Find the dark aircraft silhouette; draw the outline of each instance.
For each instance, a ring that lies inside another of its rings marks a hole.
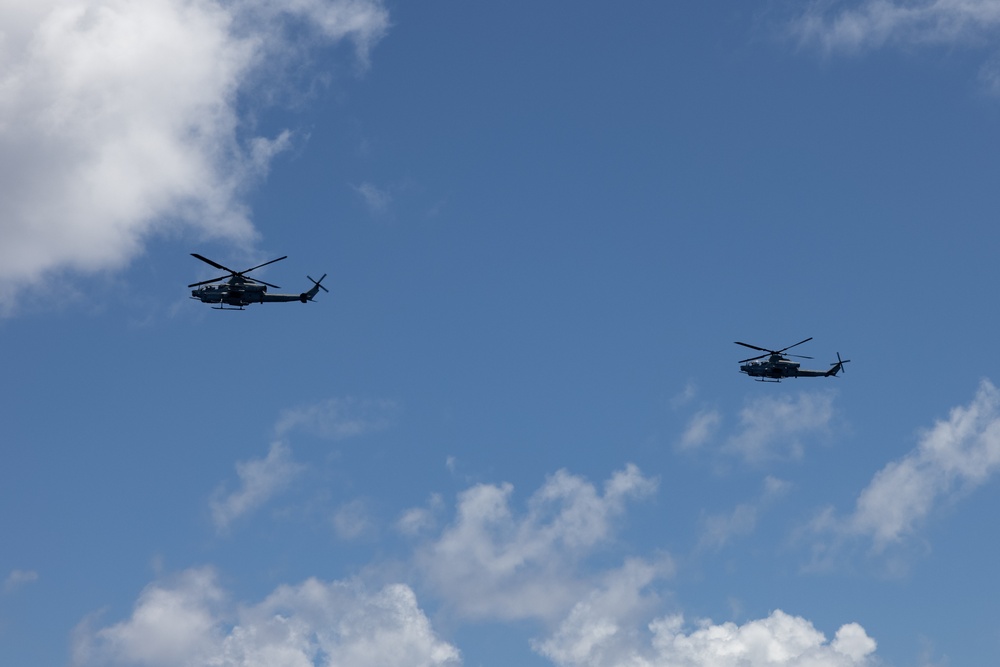
[[[326,273],[317,281],[307,276],[314,286],[307,291],[299,294],[267,294],[267,287],[280,288],[264,281],[245,276],[249,272],[288,258],[284,256],[242,271],[235,271],[196,253],[190,253],[196,258],[218,269],[227,271],[230,275],[191,284],[187,287],[198,287],[191,293],[191,298],[212,304],[220,304],[214,309],[244,310],[247,305],[258,303],[299,301],[306,303],[313,300],[319,289],[329,292],[321,283]]]

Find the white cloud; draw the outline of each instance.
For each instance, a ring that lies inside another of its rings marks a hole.
[[[351,39],[362,62],[389,24],[381,0],[293,0],[280,5],[262,0],[143,0],[37,0],[0,5],[0,220],[0,312],[10,312],[19,293],[60,269],[88,272],[119,268],[138,255],[147,236],[169,226],[183,225],[203,235],[248,243],[256,237],[242,195],[265,174],[274,155],[289,145],[290,133],[254,137],[240,110],[255,106],[246,94],[261,92],[260,73],[303,49],[303,34],[319,44]],[[286,19],[312,29],[291,39],[285,32]]]
[[[838,520],[829,509],[814,523],[818,531],[871,537],[877,553],[889,545],[900,541],[915,530],[918,523],[927,517],[936,506],[965,494],[989,481],[1000,471],[1000,390],[984,379],[970,405],[953,408],[948,419],[936,422],[932,428],[922,433],[916,448],[897,461],[891,462],[878,472],[858,497],[854,514]]]
[[[623,628],[614,616],[593,616],[587,624],[572,616],[554,637],[540,646],[540,652],[561,667],[858,667],[871,664],[876,644],[858,624],[852,623],[841,626],[832,643],[808,621],[777,610],[767,617],[740,625],[733,623],[714,624],[709,621],[698,622],[691,630],[680,615],[661,617],[648,625],[649,636]]]
[[[129,665],[137,667],[185,667],[191,665],[289,667],[348,665],[355,667],[424,667],[459,664],[459,650],[437,638],[411,590],[403,584],[391,584],[372,594],[357,582],[308,580],[296,586],[281,586],[258,604],[241,607],[232,603],[210,568],[185,571],[173,582],[151,584],[140,596],[129,619],[94,631],[90,622],[81,623],[74,636],[74,665]]]
[[[126,664],[162,666],[189,664],[206,664],[221,639],[221,629],[216,619],[219,608],[224,601],[224,594],[215,581],[215,574],[209,568],[186,571],[170,586],[152,585],[143,590],[129,620],[91,633],[87,627],[78,628],[74,649],[75,663],[80,664]]]
[[[28,584],[33,583],[38,580],[38,573],[33,570],[26,570],[14,569],[7,577],[4,582],[4,591],[9,592]]]
[[[526,514],[518,517],[509,504],[514,489],[510,484],[474,486],[460,494],[455,522],[445,528],[439,539],[418,550],[417,564],[432,590],[460,615],[476,618],[553,618],[568,610],[584,591],[585,577],[577,574],[577,565],[595,548],[613,539],[615,517],[622,515],[626,500],[646,496],[656,491],[657,481],[643,476],[635,465],[629,465],[605,482],[603,495],[590,483],[565,471],[555,472],[529,500]]]
[[[936,44],[982,46],[994,43],[1000,26],[1000,5],[994,0],[864,0],[860,2],[812,3],[792,24],[793,33],[804,44],[817,45],[825,52],[854,52],[891,45],[925,45]]]
[[[336,440],[357,436],[388,427],[394,417],[397,407],[394,402],[387,400],[360,400],[349,398],[333,398],[327,400],[283,411],[278,420],[275,429],[277,436],[282,437],[294,430],[300,430],[319,437]]]
[[[221,486],[209,503],[213,521],[218,530],[222,531],[228,528],[233,521],[263,505],[274,495],[285,488],[302,471],[302,466],[292,461],[290,448],[281,441],[276,441],[271,446],[265,459],[254,459],[236,464],[237,474],[240,480],[240,488],[228,495]]]
[[[825,432],[833,415],[833,393],[802,393],[795,396],[770,397],[754,398],[740,412],[741,431],[727,441],[725,449],[740,456],[749,462],[759,462],[779,458],[801,459],[803,449],[801,438],[806,435]]]
[[[634,653],[635,632],[631,630],[639,621],[639,617],[657,602],[657,596],[643,592],[657,579],[673,573],[673,565],[668,558],[654,564],[640,559],[631,559],[620,569],[607,574],[601,584],[575,604],[566,618],[547,640],[533,642],[533,649],[559,665],[606,665],[630,664],[620,659]]]
[[[709,622],[700,623],[697,629],[685,633],[684,620],[678,616],[661,618],[650,625],[654,650],[650,665],[683,665],[721,667],[791,666],[830,667],[850,667],[868,664],[868,657],[876,650],[876,644],[859,625],[853,623],[840,627],[833,642],[828,643],[824,635],[807,620],[776,610],[767,618],[750,621],[742,625],[727,623],[716,625]]]

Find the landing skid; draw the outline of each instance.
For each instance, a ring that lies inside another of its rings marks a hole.
[[[782,381],[779,379],[769,379],[759,378],[755,380],[759,382],[774,383],[779,383]]]
[[[212,309],[221,310],[242,311],[246,309],[243,307],[226,307],[221,305],[219,306],[213,306]]]

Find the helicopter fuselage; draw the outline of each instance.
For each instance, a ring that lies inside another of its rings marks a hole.
[[[218,308],[223,310],[227,306],[242,310],[245,306],[258,303],[299,301],[305,303],[313,299],[320,287],[316,280],[313,288],[300,294],[268,294],[266,285],[236,278],[222,284],[214,285],[204,285],[192,290],[191,298],[199,300],[204,303],[219,304]]]
[[[801,369],[799,363],[790,360],[783,352],[813,339],[810,337],[779,350],[772,350],[743,342],[735,341],[737,345],[764,352],[764,354],[741,360],[740,372],[765,382],[778,382],[782,379],[804,377],[825,377],[836,376],[850,360],[844,360],[837,354],[838,361],[832,364],[828,370],[811,370]],[[792,354],[792,356],[809,359],[813,357]]]
[[[764,361],[750,361],[740,366],[740,372],[744,373],[761,381],[771,381],[778,382],[782,379],[804,377],[823,377],[836,376],[841,369],[844,361],[835,362],[829,370],[815,370],[801,369],[800,364],[783,357],[775,355]]]
[[[827,371],[817,371],[801,369],[799,363],[784,359],[770,359],[765,361],[752,361],[740,366],[740,371],[754,377],[766,378],[776,380],[795,377],[814,377],[827,375]]]

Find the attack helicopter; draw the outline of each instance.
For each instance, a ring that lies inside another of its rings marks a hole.
[[[244,310],[245,306],[256,303],[300,301],[306,303],[313,300],[320,288],[329,293],[327,288],[321,284],[327,275],[325,273],[318,281],[306,276],[313,284],[312,288],[300,294],[267,294],[267,287],[281,289],[276,285],[245,276],[249,272],[285,259],[287,255],[242,271],[235,271],[197,253],[190,253],[196,258],[220,270],[227,271],[230,275],[194,283],[187,286],[198,288],[193,290],[190,298],[199,300],[205,303],[219,304],[212,309],[227,310]]]
[[[813,339],[811,337],[779,350],[772,350],[737,341],[735,343],[742,346],[761,351],[765,353],[756,357],[740,360],[740,372],[745,373],[761,382],[778,382],[786,378],[809,377],[835,377],[850,360],[843,360],[837,352],[838,361],[833,363],[829,370],[811,370],[801,369],[798,362],[791,361],[789,357],[812,359],[808,356],[791,354],[786,356],[784,352]]]

